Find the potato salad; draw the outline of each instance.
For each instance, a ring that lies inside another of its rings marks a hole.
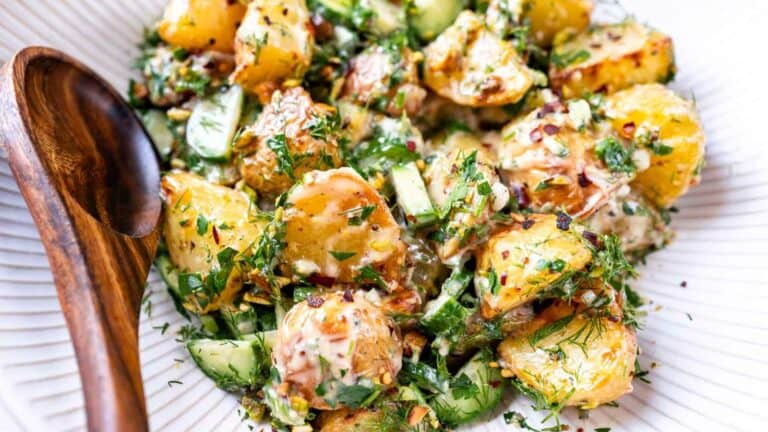
[[[674,238],[668,224],[676,200],[699,181],[704,159],[704,135],[695,104],[665,86],[676,74],[672,40],[664,33],[630,17],[618,22],[592,22],[593,0],[169,0],[160,20],[146,31],[135,66],[140,77],[129,83],[129,99],[151,136],[164,166],[162,245],[155,262],[179,311],[190,320],[179,335],[197,366],[221,388],[238,396],[249,418],[285,432],[428,431],[449,430],[491,415],[504,396],[529,399],[535,409],[547,411],[546,424],[533,426],[517,411],[504,414],[506,422],[530,430],[568,430],[557,415],[564,409],[586,410],[620,402],[643,372],[637,360],[641,352],[635,333],[643,327],[643,297],[631,288],[638,263]]]

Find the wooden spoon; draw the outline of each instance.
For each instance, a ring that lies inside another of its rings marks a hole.
[[[31,47],[19,51],[0,71],[0,140],[6,148],[11,169],[38,229],[49,259],[60,301],[76,351],[85,397],[89,430],[97,431],[141,431],[148,429],[138,350],[138,322],[144,288],[159,238],[158,225],[162,207],[159,197],[159,167],[152,143],[135,114],[115,90],[84,65],[51,48]]]

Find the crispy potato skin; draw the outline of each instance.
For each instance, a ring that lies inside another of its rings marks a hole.
[[[451,100],[458,104],[475,107],[506,105],[520,100],[533,83],[531,73],[517,54],[513,44],[502,39],[486,27],[482,18],[469,11],[463,11],[451,27],[446,30],[424,50],[426,56],[424,65],[425,83],[438,94]]]
[[[475,278],[475,285],[478,296],[481,300],[481,314],[486,319],[490,319],[534,299],[540,291],[544,289],[566,272],[583,269],[592,259],[591,251],[586,247],[578,232],[580,228],[572,224],[570,230],[562,230],[556,227],[556,215],[530,215],[528,219],[534,223],[526,230],[519,224],[514,224],[491,236],[486,244],[476,252],[477,270]],[[498,277],[500,288],[495,295],[489,288],[487,275],[492,268]],[[564,264],[559,272],[542,263],[555,261],[562,260]]]
[[[559,403],[566,399],[565,405],[589,409],[614,400],[631,391],[637,347],[635,332],[618,321],[603,317],[588,318],[583,314],[578,314],[562,329],[540,340],[532,347],[529,339],[537,329],[576,312],[571,307],[556,304],[545,310],[530,324],[526,332],[506,338],[498,348],[502,367],[510,371],[527,386],[542,393],[550,403]],[[559,346],[565,354],[561,357],[551,353]],[[562,342],[570,337],[577,343]]]
[[[577,33],[584,31],[590,25],[590,15],[594,7],[592,0],[529,0],[522,3],[523,17],[529,20],[531,34],[537,43],[546,47],[551,46],[556,34],[562,31],[567,31]]]
[[[350,302],[341,292],[321,296],[322,304],[310,306],[307,300],[297,304],[287,313],[278,329],[273,352],[273,362],[281,377],[282,386],[288,386],[288,395],[297,395],[307,400],[312,408],[324,410],[332,409],[324,399],[317,395],[316,388],[322,383],[326,384],[327,397],[333,394],[334,388],[339,382],[350,385],[366,380],[380,385],[385,389],[391,386],[401,367],[402,349],[398,327],[380,309],[365,299],[365,292],[357,291]],[[321,357],[325,359],[328,364],[321,364]]]
[[[314,39],[311,29],[310,15],[304,0],[261,0],[250,2],[242,23],[237,30],[235,41],[236,68],[231,78],[246,90],[257,94],[260,84],[278,82],[290,78],[301,78],[311,62]]]
[[[383,410],[369,409],[360,409],[352,411],[348,409],[343,409],[332,411],[323,411],[318,418],[319,432],[376,432],[381,430],[381,421],[385,414]]]
[[[636,84],[659,82],[667,81],[675,72],[673,45],[670,37],[633,21],[628,21],[618,24],[597,26],[561,43],[554,42],[553,57],[559,56],[564,57],[573,56],[580,52],[588,53],[589,57],[560,67],[552,61],[549,72],[550,82],[553,89],[558,89],[566,99],[583,96],[587,92],[599,92],[612,93]]]
[[[427,92],[419,84],[417,61],[421,55],[413,53],[410,49],[406,48],[397,53],[393,53],[378,45],[374,45],[354,58],[351,63],[351,69],[346,78],[342,97],[364,106],[376,103],[382,97],[389,101],[385,108],[386,112],[393,116],[400,116],[404,111],[411,116],[419,113]],[[402,104],[398,104],[398,97],[402,97]]]
[[[242,193],[229,188],[212,184],[193,174],[180,172],[173,172],[163,177],[161,184],[162,196],[166,206],[163,224],[163,234],[171,260],[182,272],[200,273],[206,275],[213,267],[218,265],[216,255],[227,246],[240,252],[244,252],[250,244],[258,239],[263,228],[263,223],[253,220],[249,213],[250,204],[248,198]],[[222,304],[230,303],[242,285],[241,275],[235,267],[223,292],[202,310],[193,299],[185,303],[185,307],[198,313],[203,313],[219,309]],[[208,226],[203,234],[198,233],[198,218],[204,218]],[[218,227],[223,225],[230,227],[224,230]]]
[[[277,91],[273,93],[269,104],[265,106],[255,123],[244,130],[235,144],[235,150],[240,154],[239,169],[247,184],[264,195],[275,196],[285,191],[305,173],[312,170],[334,168],[342,165],[336,135],[329,134],[322,139],[312,138],[308,125],[320,118],[333,114],[333,109],[326,105],[314,103],[308,93],[298,86],[285,91]],[[279,135],[284,135],[287,149],[294,159],[293,170],[293,178],[287,173],[280,170],[276,153],[269,146],[269,140]]]
[[[655,141],[671,148],[671,153],[663,155],[651,151],[651,163],[648,169],[638,174],[632,185],[658,207],[668,207],[691,187],[700,182],[700,169],[703,162],[705,147],[705,138],[698,114],[693,103],[682,98],[660,84],[636,85],[606,98],[605,111],[614,129],[627,138],[646,143],[649,135],[655,137]]]
[[[230,53],[234,51],[233,44],[236,30],[245,13],[246,7],[238,1],[216,0],[170,0],[165,8],[162,20],[158,24],[157,30],[162,39],[171,45],[182,47],[189,50],[212,50]]]
[[[283,268],[286,273],[308,276],[312,274],[333,279],[337,282],[354,282],[363,267],[371,265],[393,289],[400,278],[401,268],[405,265],[406,245],[401,239],[399,227],[379,193],[350,167],[326,171],[313,171],[305,176],[303,182],[291,190],[287,198],[288,207],[285,212],[287,246],[283,255]],[[350,224],[350,218],[359,215],[364,206],[376,206],[369,216],[358,225]],[[333,256],[331,252],[355,253],[350,257],[342,259]]]
[[[502,178],[518,196],[518,201],[527,205],[534,210],[544,212],[561,209],[578,218],[585,218],[601,207],[616,190],[630,181],[632,176],[626,173],[614,173],[607,169],[595,153],[596,142],[606,134],[601,128],[590,124],[581,127],[563,112],[567,107],[556,100],[507,125],[501,131],[501,141],[496,145]]]

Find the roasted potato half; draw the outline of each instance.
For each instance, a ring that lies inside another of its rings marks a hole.
[[[345,407],[338,390],[346,386],[369,387],[372,394],[376,386],[384,390],[393,386],[402,364],[402,348],[398,326],[380,310],[366,299],[364,291],[358,291],[354,294],[338,292],[321,296],[311,296],[288,311],[278,329],[272,356],[281,381],[278,391],[292,398],[301,397],[313,408],[323,410]]]
[[[230,53],[234,51],[235,32],[245,13],[246,8],[240,1],[218,0],[170,0],[165,8],[163,16],[157,27],[160,37],[169,44],[191,50],[212,50]]]
[[[171,261],[183,273],[198,273],[204,278],[213,270],[221,267],[217,255],[226,248],[231,248],[241,253],[245,252],[250,244],[259,239],[264,223],[254,218],[250,211],[251,207],[249,199],[245,194],[229,188],[212,184],[193,174],[178,172],[173,172],[163,177],[161,184],[162,197],[165,203],[163,234]],[[198,313],[204,313],[218,309],[224,304],[230,303],[243,284],[238,267],[234,267],[229,276],[225,289],[212,298],[199,298],[191,297],[183,300],[186,308]]]
[[[247,91],[258,92],[259,85],[263,83],[274,83],[290,78],[301,78],[311,63],[314,41],[311,29],[310,15],[304,0],[261,0],[250,2],[242,23],[237,30],[235,41],[236,68],[231,78]]]
[[[484,239],[489,231],[490,219],[494,212],[503,208],[509,202],[509,191],[501,182],[495,169],[494,155],[484,147],[476,136],[467,132],[460,131],[447,134],[443,140],[433,139],[433,143],[440,141],[439,147],[424,175],[429,196],[447,222],[442,229],[443,239],[437,246],[438,257],[444,262],[450,262],[461,257],[464,252]],[[461,197],[456,195],[459,191],[464,191]]]
[[[394,116],[398,116],[405,112],[409,115],[414,115],[418,113],[426,96],[426,91],[419,85],[418,66],[421,57],[421,53],[415,53],[406,47],[399,48],[395,46],[385,47],[378,45],[374,45],[368,48],[351,60],[350,70],[346,77],[342,97],[364,106],[371,106]]]
[[[531,301],[543,290],[566,273],[583,269],[592,259],[592,252],[585,244],[580,233],[581,227],[558,220],[559,216],[533,214],[521,223],[512,225],[492,235],[487,242],[477,253],[477,268],[475,276],[475,286],[477,294],[481,301],[481,313],[485,319],[489,319]]]
[[[360,282],[378,285],[382,288],[394,288],[400,277],[400,269],[405,264],[406,244],[400,239],[400,228],[390,212],[386,202],[373,187],[350,167],[326,171],[313,171],[304,176],[303,181],[291,190],[287,197],[287,207],[284,214],[287,246],[283,254],[283,269],[288,274],[303,276],[321,276],[339,282]]]
[[[556,35],[561,31],[577,33],[581,32],[589,27],[590,21],[590,15],[594,7],[592,0],[528,0],[522,2],[522,18],[527,21],[530,28],[530,33],[538,44],[546,47],[550,47]]]
[[[447,29],[425,49],[424,78],[426,84],[438,94],[451,100],[460,105],[476,107],[505,105],[519,101],[533,84],[532,73],[518,55],[512,42],[504,40],[486,27],[482,18],[470,11],[464,11],[458,17],[452,26]]]
[[[306,172],[338,167],[341,163],[338,144],[337,128],[333,125],[335,114],[333,108],[327,105],[314,103],[308,93],[299,86],[283,91],[275,91],[272,95],[270,103],[266,105],[254,124],[244,129],[235,143],[235,151],[240,154],[239,169],[246,183],[260,193],[269,196],[275,196],[285,191]]]
[[[632,185],[658,207],[668,207],[690,187],[699,183],[705,148],[705,138],[702,126],[694,103],[684,99],[660,84],[636,85],[606,98],[605,112],[615,130],[626,138],[647,149],[651,155],[649,168],[637,176]]]
[[[512,122],[502,129],[501,139],[495,146],[500,162],[500,171],[503,179],[515,193],[519,205],[536,211],[545,212],[561,209],[578,218],[584,218],[591,214],[607,201],[620,187],[627,184],[634,177],[634,172],[613,171],[607,167],[595,150],[598,143],[606,134],[602,127],[592,123],[591,109],[585,100],[575,100],[565,103],[555,100]]]
[[[672,41],[670,37],[634,21],[629,20],[618,24],[594,26],[586,31],[570,38],[564,37],[565,41],[555,41],[551,56],[549,75],[552,88],[559,90],[566,99],[583,96],[587,93],[603,92],[610,93],[638,84],[669,81],[674,75],[675,69]]]
[[[590,409],[604,403],[610,402],[631,391],[637,350],[637,343],[634,331],[618,321],[605,316],[590,316],[586,313],[579,313],[568,306],[557,304],[546,309],[535,318],[524,333],[507,338],[499,346],[500,364],[507,375],[513,375],[523,385],[542,395],[549,403]]]

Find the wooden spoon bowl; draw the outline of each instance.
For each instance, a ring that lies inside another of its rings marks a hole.
[[[88,68],[60,52],[48,48],[32,47],[18,52],[0,71],[0,140],[5,146],[12,171],[39,231],[48,256],[62,307],[76,351],[85,397],[89,429],[103,431],[139,431],[148,429],[138,351],[138,323],[144,287],[159,238],[158,227],[162,206],[159,197],[159,168],[154,148],[141,123],[117,92]]]

